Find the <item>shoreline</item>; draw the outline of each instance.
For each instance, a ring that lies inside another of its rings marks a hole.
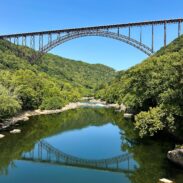
[[[23,122],[28,121],[32,116],[45,115],[62,113],[62,112],[70,110],[75,109],[82,107],[97,107],[110,108],[114,108],[118,110],[119,112],[124,111],[125,111],[126,107],[124,105],[114,104],[107,104],[106,102],[99,99],[100,100],[97,100],[93,98],[92,99],[90,98],[89,100],[85,102],[86,101],[80,102],[70,103],[66,105],[62,108],[61,109],[49,110],[41,110],[39,109],[31,111],[24,111],[17,115],[13,117],[7,119],[6,118],[4,123],[0,123],[0,131],[8,131],[8,129],[12,126],[16,125],[17,123],[22,121]],[[86,100],[86,98],[83,99]]]

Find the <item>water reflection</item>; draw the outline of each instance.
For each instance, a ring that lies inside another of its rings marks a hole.
[[[97,108],[85,108],[65,112],[58,115],[40,116],[32,118],[29,122],[21,124],[22,134],[11,135],[5,132],[6,137],[0,141],[0,168],[1,172],[0,181],[4,183],[15,182],[48,182],[52,180],[59,183],[61,180],[66,183],[73,182],[76,177],[76,182],[102,182],[149,183],[154,183],[160,178],[164,177],[176,179],[176,183],[182,183],[183,176],[181,170],[177,170],[166,160],[166,152],[174,146],[169,139],[148,140],[139,140],[133,128],[133,124],[129,121],[123,119],[121,114],[109,109]],[[120,158],[125,161],[118,162]],[[66,159],[72,157],[69,161]],[[59,155],[63,155],[61,159]],[[94,147],[97,150],[93,151]],[[105,164],[105,159],[108,162]],[[28,177],[29,181],[25,178]],[[40,147],[42,144],[42,150]]]
[[[63,166],[71,166],[87,168],[110,171],[119,172],[126,172],[128,173],[132,171],[132,169],[130,170],[130,159],[132,158],[132,154],[127,153],[125,154],[121,154],[121,155],[105,159],[85,159],[81,158],[65,153],[60,150],[57,149],[51,145],[47,142],[42,140],[37,145],[32,151],[27,153],[23,153],[23,154],[21,159],[27,161],[44,163],[55,164]],[[120,165],[125,162],[127,162],[128,166],[126,169],[120,167]]]

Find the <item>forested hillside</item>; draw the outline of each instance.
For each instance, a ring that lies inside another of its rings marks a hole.
[[[68,81],[74,84],[84,86],[85,88],[95,90],[106,82],[110,81],[115,75],[115,71],[113,69],[103,65],[99,64],[88,64],[84,62],[80,61],[75,61],[63,58],[49,54],[46,54],[42,59],[42,63],[38,65],[39,69],[40,70],[46,72],[50,75],[55,77],[59,79],[63,79]]]
[[[115,71],[108,67],[99,64],[93,65],[82,62],[73,61],[49,54],[47,54],[38,60],[33,60],[33,55],[38,54],[34,51],[26,47],[18,46],[4,40],[0,40],[0,120],[13,115],[22,110],[35,109],[55,109],[60,108],[67,103],[72,101],[76,101],[83,96],[92,94],[95,89],[103,83],[113,78]]]
[[[138,130],[141,137],[148,135],[153,135],[159,131],[173,131],[176,129],[180,130],[183,126],[183,58],[183,35],[170,44],[165,49],[163,48],[154,55],[149,58],[141,63],[125,71],[118,73],[117,77],[110,84],[106,84],[104,88],[97,92],[96,96],[104,99],[110,102],[124,103],[127,107],[129,112],[135,112],[135,125]]]

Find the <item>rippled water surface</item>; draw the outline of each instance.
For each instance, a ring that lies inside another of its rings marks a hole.
[[[6,137],[0,140],[0,183],[57,183],[91,183],[157,183],[158,179],[164,177],[176,180],[176,183],[183,183],[183,172],[166,160],[166,153],[169,149],[173,148],[173,144],[170,139],[140,140],[133,129],[132,122],[123,120],[121,113],[116,112],[112,109],[96,108],[81,108],[75,110],[67,111],[61,114],[35,117],[19,126],[23,132],[19,134],[11,134],[5,133]]]

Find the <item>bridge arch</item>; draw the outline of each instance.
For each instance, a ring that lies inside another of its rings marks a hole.
[[[47,44],[40,48],[40,53],[43,54],[48,52],[52,49],[62,44],[71,40],[76,39],[82,37],[93,36],[97,36],[109,38],[123,42],[132,46],[138,49],[143,52],[147,55],[150,56],[153,54],[153,50],[144,44],[128,36],[123,35],[118,33],[106,31],[100,30],[87,30],[85,31],[72,32],[65,34],[67,35],[62,36],[58,36],[55,40],[51,41]]]
[[[65,164],[73,166],[84,167],[100,168],[98,169],[106,167],[105,168],[113,169],[113,167],[119,169],[118,164],[125,162],[128,162],[128,166],[131,158],[132,158],[132,154],[126,153],[127,154],[122,154],[111,158],[103,159],[95,160],[97,159],[86,159],[75,157],[77,156],[70,155],[59,150],[48,143],[45,141],[43,140],[38,143],[38,146],[36,150],[36,152],[34,148],[30,153],[23,153],[22,157],[20,158],[23,160],[39,162],[43,162],[59,164]],[[112,167],[110,168],[110,165],[112,165]],[[37,151],[37,156],[36,154]],[[44,150],[44,154],[43,152]]]

